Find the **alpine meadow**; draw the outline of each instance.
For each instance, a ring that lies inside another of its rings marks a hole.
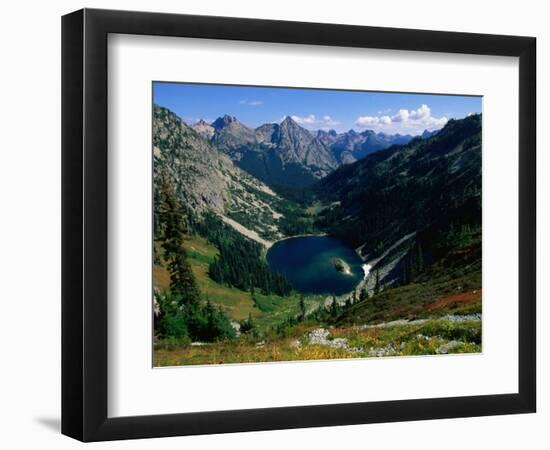
[[[168,366],[475,353],[482,351],[482,97],[472,96],[154,82],[152,115],[153,193],[153,366]]]

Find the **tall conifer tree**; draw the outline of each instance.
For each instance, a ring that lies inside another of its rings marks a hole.
[[[162,243],[161,245],[164,251],[164,258],[167,263],[167,267],[170,274],[170,287],[173,292],[178,293],[181,297],[180,302],[182,306],[187,306],[199,304],[199,291],[196,284],[196,281],[188,261],[186,252],[183,246],[183,241],[186,230],[185,221],[180,207],[177,201],[173,187],[168,179],[165,176],[160,183],[160,208],[159,219],[163,226]]]

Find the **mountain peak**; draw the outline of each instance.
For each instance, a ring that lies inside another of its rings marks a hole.
[[[327,136],[335,137],[337,136],[337,132],[333,129],[327,130],[320,129],[317,131],[317,135],[318,137]]]
[[[198,133],[202,136],[208,139],[210,139],[214,133],[214,127],[203,119],[201,119],[191,126]]]
[[[427,129],[426,129],[421,133],[421,137],[423,138],[427,138],[429,137],[434,133],[432,132],[431,132]]]
[[[284,127],[297,127],[299,126],[294,119],[293,120],[291,116],[286,116],[282,122],[281,121],[281,126]]]
[[[227,115],[227,114],[222,117],[217,118],[212,124],[212,126],[218,130],[223,128],[234,122],[238,122],[237,118],[233,116],[232,116]]]

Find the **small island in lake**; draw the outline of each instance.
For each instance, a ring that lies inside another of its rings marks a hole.
[[[340,272],[347,275],[352,275],[351,270],[349,264],[348,264],[343,260],[336,257],[332,259],[335,269]]]

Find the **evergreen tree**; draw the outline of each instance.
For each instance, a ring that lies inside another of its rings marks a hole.
[[[422,272],[424,268],[424,263],[422,247],[420,241],[418,241],[417,244],[417,265],[418,273]]]
[[[239,322],[240,328],[241,333],[249,333],[254,331],[256,327],[256,325],[253,320],[251,313],[249,313],[248,319],[242,320]]]
[[[162,338],[172,338],[210,341],[222,339],[231,339],[237,336],[229,320],[220,308],[216,308],[207,298],[206,304],[202,304],[199,290],[184,248],[184,237],[187,231],[185,216],[170,182],[165,177],[160,180],[159,189],[158,227],[163,254],[163,258],[170,275],[170,288],[156,298],[159,311],[155,314],[155,334]]]
[[[302,295],[301,293],[299,302],[300,316],[300,320],[303,321],[305,320],[306,316],[306,310],[305,299],[303,293]]]
[[[353,303],[352,300],[352,296],[348,296],[350,297],[347,297],[344,307],[346,310],[350,308],[351,307]]]
[[[217,218],[207,214],[203,222],[198,228],[199,233],[206,237],[213,244],[218,248],[219,254],[209,266],[209,275],[215,282],[248,291],[258,288],[265,295],[274,294],[282,296],[290,295],[291,288],[285,277],[280,274],[272,273],[262,255],[262,249],[260,245],[242,236],[237,232],[229,228]]]
[[[377,295],[380,291],[380,278],[379,269],[376,269],[375,274],[375,279],[374,294]]]
[[[332,318],[337,318],[340,313],[340,306],[337,301],[336,297],[333,297],[332,302],[330,308],[330,314]]]
[[[402,278],[402,284],[406,284],[410,283],[410,263],[409,258],[405,257],[404,256],[402,267],[403,271]]]
[[[154,296],[158,306],[158,312],[155,316],[155,334],[159,337],[163,338],[167,337],[178,338],[186,337],[188,334],[187,322],[185,316],[179,307],[180,297],[169,290],[167,290],[163,293]]]
[[[166,178],[162,178],[160,185],[160,205],[159,220],[164,226],[161,246],[164,251],[164,258],[167,263],[167,268],[170,274],[170,288],[175,292],[181,295],[181,305],[197,304],[199,300],[199,293],[193,273],[187,259],[187,255],[183,245],[183,240],[186,229],[184,218],[178,203],[172,186]]]

